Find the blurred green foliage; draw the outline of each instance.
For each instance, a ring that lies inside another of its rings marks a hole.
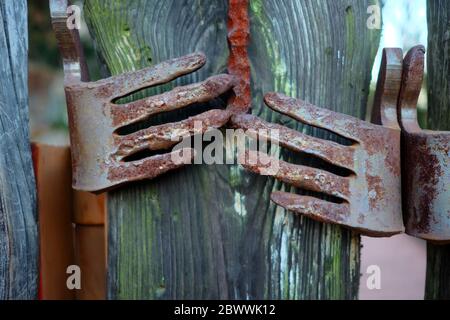
[[[34,0],[28,1],[29,19],[29,60],[34,63],[41,64],[57,70],[62,70],[62,64],[57,45],[55,36],[52,28],[48,0]],[[91,39],[87,30],[81,30],[87,32],[80,32],[80,36],[88,66],[93,79],[98,79],[100,76],[100,65]],[[76,1],[75,4],[81,6],[83,5],[81,1]],[[81,27],[86,28],[86,24]]]
[[[32,1],[28,1],[29,21],[29,59],[34,62],[47,65],[55,68],[61,65],[56,40],[52,30],[49,9],[49,2],[45,0],[34,0]]]
[[[49,0],[29,0],[28,5],[29,53],[29,62],[34,67],[30,67],[30,102],[32,135],[34,139],[39,139],[43,136],[47,139],[52,136],[64,134],[68,134],[68,123],[65,102],[64,90],[62,86],[63,80],[63,73],[62,60],[59,52],[55,35],[52,28],[49,5]],[[82,28],[80,31],[80,37],[90,73],[92,79],[100,79],[100,64],[95,51],[93,42],[89,35],[86,24],[82,23]],[[82,9],[83,1],[72,1],[72,4],[79,5]]]

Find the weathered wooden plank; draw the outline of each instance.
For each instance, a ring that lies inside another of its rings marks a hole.
[[[37,297],[38,262],[38,234],[37,229],[35,185],[29,139],[27,78],[28,74],[27,59],[28,48],[27,23],[27,4],[25,0],[10,1],[0,1],[0,72],[1,76],[0,83],[0,299],[33,299]]]
[[[445,0],[428,0],[427,4],[428,26],[428,50],[427,54],[428,74],[428,125],[429,129],[450,131],[450,23],[450,2]],[[427,253],[427,277],[425,299],[450,299],[450,245],[439,246],[428,244]]]
[[[366,27],[368,6],[379,2],[373,1],[319,1],[313,0],[291,1],[269,1],[253,0],[250,5],[252,42],[249,50],[253,69],[253,112],[265,118],[320,137],[332,138],[322,130],[311,129],[285,117],[281,117],[267,108],[261,108],[263,93],[270,91],[282,92],[290,96],[298,97],[312,103],[361,118],[365,117],[371,66],[379,44],[379,30],[370,30]],[[261,199],[259,211],[266,213],[271,229],[268,245],[272,258],[266,265],[270,276],[269,297],[292,299],[356,299],[359,283],[359,238],[338,227],[317,223],[307,219],[295,217],[278,207],[265,207],[268,203]],[[313,164],[308,157],[294,159],[286,152],[283,157],[302,163]],[[280,184],[263,180],[273,191],[283,188]],[[253,182],[249,182],[246,193],[251,196]],[[254,249],[247,247],[248,254]]]
[[[356,298],[359,279],[359,238],[337,227],[323,225],[294,216],[269,202],[270,191],[284,187],[270,179],[254,176],[233,165],[190,166],[151,182],[125,187],[108,196],[109,263],[108,298],[138,298],[142,299],[167,298],[331,299]],[[251,30],[250,56],[252,64],[253,113],[277,122],[293,125],[287,118],[282,118],[262,106],[263,92],[275,90],[350,114],[364,117],[371,67],[378,45],[379,31],[366,29],[367,7],[376,1],[344,0],[300,1],[250,0]],[[228,54],[226,34],[227,1],[125,0],[107,1],[85,0],[85,15],[101,56],[112,74],[135,69],[198,50],[204,51],[209,59],[207,66],[197,73],[176,81],[177,85],[199,80],[225,70]],[[176,116],[187,116],[186,110]],[[322,131],[315,130],[313,134],[322,135]],[[160,88],[149,93],[161,92]]]

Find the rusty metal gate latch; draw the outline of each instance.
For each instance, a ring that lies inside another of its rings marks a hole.
[[[275,203],[291,211],[319,221],[345,226],[364,234],[377,237],[390,236],[404,232],[401,210],[400,128],[398,124],[396,110],[401,84],[403,52],[399,49],[385,49],[378,83],[374,108],[374,119],[382,125],[372,124],[353,117],[317,107],[300,100],[275,93],[265,95],[265,102],[271,108],[305,124],[328,130],[354,142],[348,146],[325,140],[312,137],[280,125],[268,123],[252,115],[234,115],[231,120],[233,126],[254,132],[255,138],[261,137],[261,132],[268,132],[273,129],[280,132],[277,142],[269,135],[263,138],[277,143],[295,152],[310,154],[336,166],[349,170],[353,173],[346,178],[326,171],[285,162],[277,159],[269,159],[267,154],[251,154],[257,151],[247,151],[241,160],[244,167],[259,174],[274,161],[279,161],[278,170],[271,176],[295,187],[332,196],[341,200],[336,203],[309,196],[304,196],[283,192],[273,192],[271,198]],[[257,163],[250,163],[249,159],[258,159]]]
[[[421,89],[424,75],[424,59],[425,49],[421,46],[417,46],[409,51],[405,58],[401,92],[399,100],[399,111],[402,134],[403,197],[406,232],[410,235],[434,242],[443,243],[450,243],[450,132],[435,132],[421,129],[417,120],[417,104]]]
[[[168,171],[189,163],[194,156],[194,149],[185,149],[152,156],[142,160],[126,161],[129,157],[143,150],[165,150],[175,145],[185,137],[203,133],[213,128],[219,128],[228,122],[231,112],[226,110],[211,110],[180,122],[158,125],[126,135],[117,134],[120,128],[142,121],[154,115],[188,106],[195,103],[207,102],[230,90],[234,84],[234,77],[226,74],[214,76],[201,83],[176,88],[171,91],[127,104],[115,104],[115,100],[147,87],[161,85],[201,68],[207,60],[202,53],[193,54],[161,63],[149,68],[112,77],[94,82],[88,82],[89,78],[77,30],[68,30],[67,25],[67,1],[52,0],[50,4],[53,25],[64,64],[65,88],[70,129],[73,179],[73,187],[78,190],[96,192],[107,190],[127,182],[154,178]],[[201,127],[194,126],[196,122],[201,123]]]

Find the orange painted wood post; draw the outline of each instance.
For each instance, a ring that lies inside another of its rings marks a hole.
[[[105,226],[106,204],[106,195],[99,196],[84,192],[74,191],[73,197],[75,232],[76,254],[76,261],[82,271],[82,289],[77,291],[77,300],[101,300],[106,298],[106,241]]]
[[[40,242],[40,298],[46,300],[75,300],[75,291],[68,290],[66,282],[68,276],[66,272],[68,266],[75,264],[72,217],[72,196],[70,162],[70,148],[55,147],[38,144],[32,144],[34,165],[37,183]]]
[[[106,203],[104,195],[98,196],[88,193],[74,191],[71,186],[71,163],[69,147],[56,147],[39,144],[33,144],[33,157],[37,179],[40,236],[40,272],[41,276],[40,297],[45,300],[49,299],[54,300],[82,300],[105,299],[106,295],[106,282],[105,217]],[[79,266],[81,271],[81,290],[69,290],[66,283],[69,276],[66,269],[73,264]]]

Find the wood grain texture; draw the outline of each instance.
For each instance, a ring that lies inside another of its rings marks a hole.
[[[0,1],[0,56],[2,60],[0,64],[0,213],[0,299],[33,299],[37,297],[38,272],[38,241],[35,184],[29,138],[28,103],[27,77],[28,73],[27,60],[28,47],[27,24],[27,4],[25,0],[9,1]]]
[[[271,203],[269,197],[270,191],[284,189],[283,185],[270,179],[255,176],[234,165],[199,165],[186,168],[152,181],[123,188],[108,195],[108,269],[108,297],[114,299],[184,299],[218,299],[353,299],[357,297],[359,278],[359,238],[338,227],[325,225],[294,216]],[[364,117],[372,64],[378,45],[379,31],[366,28],[367,7],[375,2],[364,0],[304,0],[300,1],[250,0],[251,33],[250,56],[252,67],[253,113],[273,121],[293,126],[293,122],[270,111],[262,105],[263,93],[275,90],[355,116]],[[205,68],[195,74],[176,81],[177,85],[201,80],[213,74],[225,71],[228,54],[226,34],[227,0],[150,0],[117,0],[113,1],[85,0],[85,16],[101,57],[112,74],[133,70],[174,57],[200,50],[205,52],[209,60]],[[322,135],[323,131],[297,127],[302,131]],[[146,93],[161,92],[161,87]],[[186,116],[186,111],[177,116]]]
[[[428,26],[428,49],[427,53],[428,75],[428,128],[432,130],[439,130],[450,131],[450,23],[450,2],[445,0],[428,0],[427,4]],[[425,299],[450,299],[450,245],[438,246],[432,244],[428,244],[427,253],[427,275]]]

